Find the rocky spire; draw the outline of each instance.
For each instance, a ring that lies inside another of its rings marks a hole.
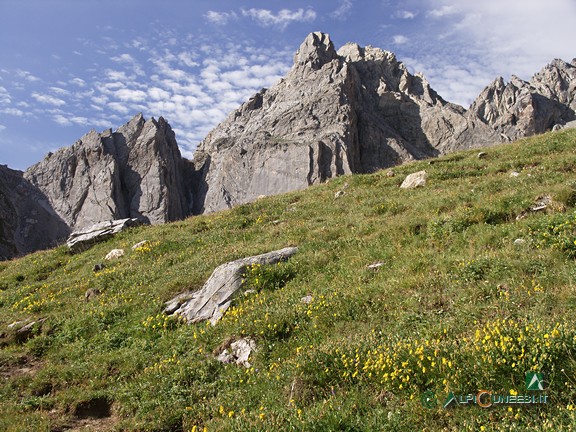
[[[113,219],[138,218],[151,223],[162,223],[183,218],[189,214],[188,194],[185,190],[185,181],[183,173],[183,161],[170,125],[162,118],[145,120],[141,113],[113,132],[109,129],[101,133],[90,131],[72,146],[63,148],[27,170],[24,177],[44,193],[59,216],[73,229],[82,228],[95,223]]]
[[[294,59],[295,65],[309,65],[312,69],[317,70],[327,63],[338,58],[335,48],[328,34],[319,32],[313,32],[308,35],[296,53]]]

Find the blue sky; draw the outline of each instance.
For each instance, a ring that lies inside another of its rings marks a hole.
[[[351,41],[392,51],[413,72],[423,72],[435,90],[446,99],[467,107],[486,85],[499,75],[508,80],[512,73],[526,80],[556,57],[570,62],[576,55],[576,2],[572,0],[385,0],[278,1],[165,0],[0,0],[0,163],[16,169],[24,169],[43,158],[47,152],[70,145],[91,129],[117,128],[141,111],[146,118],[164,116],[174,128],[183,155],[189,157],[203,137],[230,112],[261,88],[271,86],[289,70],[295,52],[308,33],[318,31],[329,33],[337,48]]]

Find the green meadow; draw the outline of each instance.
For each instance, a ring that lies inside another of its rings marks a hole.
[[[0,431],[551,431],[576,430],[576,130],[561,131],[481,150],[487,154],[479,159],[477,151],[458,152],[439,159],[417,161],[386,171],[337,178],[302,191],[275,196],[213,214],[153,227],[134,227],[93,248],[72,256],[65,245],[0,264]],[[182,292],[200,288],[220,263],[296,245],[300,251],[287,261],[271,266],[248,266],[244,275],[243,291],[216,326],[204,323],[187,325],[184,320],[163,314],[164,302]],[[250,357],[250,368],[219,363],[214,354],[231,338],[252,336],[258,348]],[[507,396],[488,408],[471,401],[443,406],[449,396],[475,395],[484,389],[480,404],[487,405],[491,395]],[[427,185],[417,189],[399,189],[406,174],[426,170]],[[8,327],[12,322],[44,319],[26,339]],[[527,390],[526,372],[543,373],[543,389]],[[113,261],[103,261],[110,249],[124,248],[126,255]],[[147,239],[148,245],[132,250],[130,246]],[[93,272],[94,264],[105,263],[105,270]],[[88,289],[101,292],[86,300]]]

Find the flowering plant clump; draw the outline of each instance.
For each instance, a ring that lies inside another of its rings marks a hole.
[[[149,316],[141,322],[145,329],[155,331],[162,331],[171,330],[186,322],[185,318],[179,315],[168,315],[160,313],[154,316]]]
[[[374,330],[371,336],[354,346],[342,344],[331,349],[310,347],[304,351],[298,351],[299,360],[298,367],[314,384],[326,387],[345,384],[372,383],[394,393],[409,393],[411,397],[429,388],[438,390],[475,389],[480,385],[515,389],[523,385],[524,374],[528,371],[545,371],[550,381],[562,381],[563,390],[555,396],[569,402],[576,393],[576,381],[567,377],[575,377],[576,339],[576,327],[571,323],[560,323],[540,324],[504,319],[497,319],[484,323],[474,322],[470,333],[451,335],[445,330],[434,338],[406,338],[390,340]]]
[[[571,258],[576,258],[576,212],[569,214],[558,214],[548,218],[541,218],[529,228],[529,235],[533,240],[536,248],[551,247],[559,250],[566,254]]]
[[[156,247],[159,243],[160,242],[153,242],[145,241],[133,250],[137,253],[144,254],[151,252],[155,246]]]
[[[277,262],[279,263],[268,265],[264,265],[256,263],[248,266],[247,267],[242,276],[243,284],[247,290],[251,289],[259,292],[264,289],[274,290],[281,288],[290,280],[294,277],[295,272],[289,264],[284,262]]]

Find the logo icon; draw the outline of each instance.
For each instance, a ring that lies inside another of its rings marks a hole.
[[[525,380],[526,384],[526,389],[529,390],[540,390],[540,391],[544,390],[544,376],[542,373],[534,372],[526,372]]]
[[[436,407],[437,403],[437,399],[435,394],[431,391],[427,391],[422,394],[420,398],[422,406],[429,409]]]
[[[457,405],[459,404],[457,399],[453,392],[450,392],[447,397],[443,405],[443,406],[445,409],[452,405],[453,404]]]

